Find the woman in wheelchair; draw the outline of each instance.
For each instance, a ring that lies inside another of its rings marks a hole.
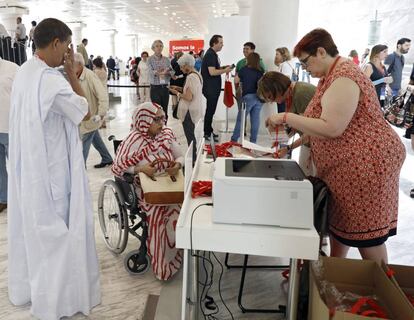
[[[165,115],[161,107],[155,103],[147,102],[138,106],[134,112],[132,118],[131,131],[118,148],[112,169],[116,176],[121,177],[126,173],[136,174],[134,182],[140,208],[148,215],[149,232],[147,240],[148,255],[150,256],[153,273],[159,280],[169,280],[179,269],[182,262],[182,251],[175,247],[175,229],[180,210],[180,205],[159,206],[151,205],[143,201],[143,194],[137,173],[142,172],[151,177],[157,173],[166,172],[171,175],[175,175],[182,166],[184,158],[179,145],[171,129],[164,126],[165,120]],[[159,159],[166,159],[174,162],[174,166],[167,167],[168,163],[160,162],[153,166],[153,162]]]

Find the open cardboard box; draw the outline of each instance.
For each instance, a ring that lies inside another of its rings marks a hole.
[[[378,297],[380,305],[384,308],[388,315],[388,319],[397,320],[414,320],[414,311],[401,291],[395,286],[376,262],[365,260],[358,260],[321,257],[324,269],[322,278],[334,284],[340,292],[349,291],[361,295],[374,295]],[[371,320],[375,319],[380,320],[380,318],[375,318],[352,314],[347,312],[337,311],[330,317],[328,307],[320,294],[320,284],[315,275],[314,265],[310,269],[310,290],[309,313],[308,320],[341,320],[362,319]]]
[[[382,267],[385,272],[387,272],[388,268],[393,269],[394,273],[390,278],[399,291],[400,289],[406,299],[406,294],[414,296],[414,266],[392,265],[387,265],[382,262]],[[409,302],[412,307],[414,312],[414,306]]]

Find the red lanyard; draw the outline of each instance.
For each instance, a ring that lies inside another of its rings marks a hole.
[[[337,56],[334,62],[330,68],[327,74],[324,78],[325,79],[327,79],[331,74],[336,66],[338,62],[341,57],[342,56],[338,56],[338,58]]]
[[[292,104],[293,97],[293,93],[292,84],[291,84],[288,89],[286,99],[285,97],[286,104],[286,108],[285,112],[290,112]]]

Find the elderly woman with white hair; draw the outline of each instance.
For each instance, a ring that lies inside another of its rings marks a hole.
[[[196,141],[194,133],[195,125],[203,116],[202,89],[202,78],[198,72],[194,69],[195,61],[193,56],[189,54],[185,54],[177,60],[182,72],[187,75],[186,81],[182,90],[182,93],[175,89],[169,89],[174,94],[176,94],[179,100],[177,113],[178,119],[181,119],[188,146],[193,141],[193,160],[196,156]]]

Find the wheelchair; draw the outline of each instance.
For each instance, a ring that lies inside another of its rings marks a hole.
[[[128,235],[130,234],[137,238],[140,243],[139,248],[128,253],[124,259],[124,265],[129,274],[134,275],[139,275],[144,273],[150,268],[150,259],[147,253],[147,248],[146,241],[148,237],[148,225],[146,213],[141,210],[138,204],[138,200],[133,183],[134,179],[134,175],[126,173],[122,178],[114,176],[114,180],[106,180],[100,190],[98,198],[98,215],[100,228],[102,232],[104,241],[108,249],[115,254],[121,254],[126,248],[128,241]],[[115,154],[122,140],[116,140],[115,136],[111,135],[108,140],[113,142]]]

